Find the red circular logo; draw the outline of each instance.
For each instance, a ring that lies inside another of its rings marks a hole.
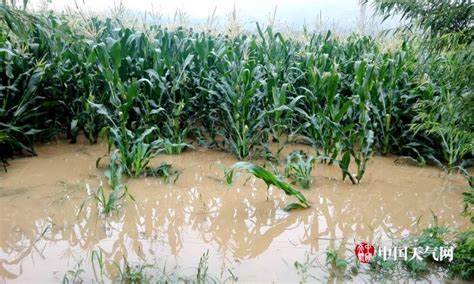
[[[368,263],[374,255],[375,253],[375,248],[371,244],[363,242],[360,243],[355,245],[355,255],[360,262],[363,263]]]

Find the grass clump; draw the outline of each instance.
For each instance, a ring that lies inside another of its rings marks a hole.
[[[85,272],[82,266],[82,260],[80,260],[73,268],[67,271],[63,278],[62,282],[63,284],[67,284],[82,283],[83,281],[81,275]]]
[[[331,266],[333,270],[338,270],[336,271],[344,272],[347,268],[349,264],[349,261],[344,258],[340,257],[338,251],[336,250],[330,250],[326,252],[326,264]]]
[[[453,277],[458,276],[465,280],[474,280],[474,229],[472,228],[458,234],[456,239],[454,243],[455,247],[453,259],[453,262],[449,264],[449,269],[448,267],[449,274]]]

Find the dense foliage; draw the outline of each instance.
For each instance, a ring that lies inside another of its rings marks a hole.
[[[429,57],[413,42],[404,42],[396,48],[387,50],[374,38],[354,35],[341,39],[328,34],[305,34],[304,41],[296,41],[258,26],[258,34],[241,34],[234,37],[223,34],[216,35],[179,28],[174,30],[152,25],[141,31],[127,27],[117,20],[92,18],[72,21],[68,16],[34,15],[1,6],[0,11],[2,18],[0,36],[0,154],[4,162],[15,154],[34,153],[33,144],[65,132],[73,143],[81,131],[92,144],[96,142],[100,133],[106,133],[118,152],[127,173],[132,176],[141,175],[149,160],[160,152],[177,153],[192,146],[185,142],[197,141],[206,146],[227,149],[240,159],[262,156],[269,158],[275,157],[267,143],[273,139],[282,147],[290,140],[307,143],[316,148],[318,159],[339,165],[343,174],[354,183],[361,182],[367,162],[373,153],[407,155],[421,162],[432,161],[445,165],[450,171],[458,166],[468,167],[473,155],[472,90],[465,84],[455,85],[446,83],[452,67],[473,63],[456,61],[441,54]]]
[[[474,45],[474,3],[469,0],[439,0],[435,1],[417,0],[412,1],[396,0],[374,0],[373,4],[379,14],[384,15],[386,19],[391,16],[400,16],[405,22],[401,29],[412,31],[406,34],[411,36],[413,42],[417,42],[420,46],[419,54],[421,71],[437,78],[437,94],[428,100],[421,101],[415,105],[417,115],[411,129],[416,132],[420,130],[435,138],[441,146],[441,153],[449,171],[460,164],[470,164],[456,159],[472,151],[472,134],[474,127],[474,95],[473,91],[474,73],[473,67]]]
[[[474,3],[470,0],[438,0],[434,1],[426,0],[413,0],[409,1],[403,0],[374,0],[373,3],[379,14],[384,15],[386,18],[392,16],[396,15],[400,16],[402,20],[406,20],[405,29],[420,30],[425,39],[431,40],[435,43],[435,47],[445,49],[455,48],[460,45],[467,44],[471,44],[474,39],[474,30],[472,25],[474,21]],[[370,2],[367,0],[362,0],[361,2]]]

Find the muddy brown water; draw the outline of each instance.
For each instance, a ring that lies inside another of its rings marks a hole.
[[[224,183],[222,165],[228,166],[237,161],[229,154],[221,151],[200,149],[186,152],[178,156],[161,156],[152,161],[157,165],[166,160],[182,172],[175,184],[167,183],[158,178],[144,178],[124,180],[136,201],[125,201],[118,213],[108,218],[99,217],[94,202],[83,202],[86,197],[85,183],[94,188],[102,181],[103,169],[95,169],[95,160],[107,152],[106,145],[88,145],[84,142],[72,145],[63,140],[36,147],[39,156],[12,160],[7,173],[0,173],[0,280],[9,283],[43,283],[60,282],[67,271],[79,263],[84,271],[81,276],[85,283],[117,277],[117,269],[111,262],[122,264],[125,257],[131,265],[148,264],[159,275],[165,267],[170,279],[179,275],[195,275],[200,257],[208,251],[209,274],[217,280],[232,280],[232,274],[241,282],[298,282],[301,277],[294,265],[295,261],[303,263],[306,256],[315,258],[323,265],[328,248],[348,248],[346,256],[352,256],[350,251],[354,244],[361,241],[390,245],[391,239],[419,233],[422,227],[432,223],[432,211],[438,218],[440,223],[455,229],[469,228],[468,220],[460,216],[462,193],[467,186],[462,177],[454,175],[448,177],[439,169],[396,164],[395,157],[372,157],[361,185],[353,186],[347,181],[342,183],[339,169],[335,166],[317,164],[313,172],[311,189],[302,191],[312,203],[312,208],[288,213],[282,210],[292,199],[275,188],[270,188],[268,201],[265,183],[244,173],[231,187]],[[307,270],[308,279],[331,280],[327,270],[314,266]],[[101,252],[106,260],[102,277],[91,261],[92,251]],[[432,273],[427,278],[435,282],[442,281],[443,274]],[[284,150],[285,155],[295,148],[309,150],[303,146],[292,146]],[[371,281],[361,274],[356,280]],[[78,217],[77,212],[83,203],[85,208]]]

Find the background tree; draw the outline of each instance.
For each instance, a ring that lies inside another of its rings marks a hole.
[[[439,49],[449,49],[461,46],[471,45],[474,37],[473,27],[474,19],[474,5],[472,0],[374,0],[373,4],[376,8],[376,12],[384,17],[384,20],[391,16],[398,15],[407,23],[401,27],[405,30],[417,31],[423,34],[425,40],[428,39]],[[369,0],[363,0],[366,4]]]

